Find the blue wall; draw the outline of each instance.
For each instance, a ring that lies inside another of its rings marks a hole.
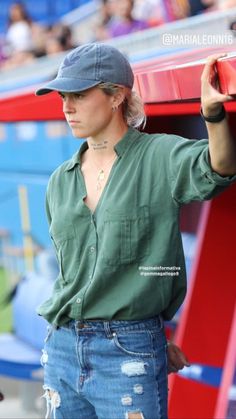
[[[29,15],[34,21],[39,21],[45,24],[51,24],[57,22],[63,15],[80,6],[92,0],[28,0],[20,0],[24,4]],[[0,33],[4,33],[6,31],[7,27],[9,11],[11,4],[15,3],[15,0],[1,0],[0,15]]]
[[[0,228],[6,228],[10,231],[12,239],[12,244],[22,245],[22,233],[18,189],[21,185],[26,186],[28,194],[32,237],[40,244],[46,246],[50,244],[44,206],[45,198],[45,191],[49,176],[55,168],[59,166],[62,162],[70,158],[79,147],[82,141],[74,138],[71,134],[66,122],[60,121],[61,122],[29,122],[0,124]]]

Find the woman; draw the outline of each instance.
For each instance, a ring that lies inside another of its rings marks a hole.
[[[183,203],[198,199],[209,199],[236,179],[236,162],[235,143],[230,135],[222,103],[232,98],[219,93],[210,83],[214,65],[220,55],[209,58],[202,76],[202,111],[208,122],[209,143],[205,140],[196,141],[165,134],[149,135],[136,130],[145,120],[141,99],[132,91],[134,77],[129,63],[117,49],[108,45],[95,43],[78,47],[67,55],[62,63],[56,78],[37,91],[38,95],[58,91],[62,99],[65,116],[74,136],[87,139],[72,159],[62,164],[51,176],[47,191],[47,212],[51,235],[57,253],[60,269],[52,297],[39,308],[38,312],[51,323],[43,352],[42,361],[45,368],[45,395],[48,407],[47,418],[52,411],[55,418],[98,419],[162,419],[167,417],[167,371],[166,340],[163,327],[163,319],[171,319],[183,301],[186,289],[184,258],[178,224],[179,209]],[[175,368],[181,368],[188,362],[175,346],[170,356]]]
[[[32,38],[32,32],[31,25],[32,27],[32,22],[23,4],[19,3],[13,3],[9,10],[9,27],[6,35],[6,39],[9,44],[12,53],[15,53],[19,51],[31,51],[33,47]]]
[[[112,5],[113,14],[107,25],[108,36],[112,38],[114,37],[121,36],[136,32],[141,31],[149,27],[148,21],[138,20],[133,17],[133,13],[134,1],[132,0],[121,0],[117,1],[109,0]]]
[[[4,61],[2,64],[2,68],[5,70],[19,66],[23,64],[32,62],[36,56],[38,43],[42,36],[43,32],[43,28],[37,23],[32,21],[32,20],[29,16],[23,3],[20,2],[16,2],[11,4],[9,11],[9,23],[5,39],[5,52],[6,56]]]

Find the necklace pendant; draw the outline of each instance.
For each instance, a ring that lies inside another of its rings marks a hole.
[[[105,178],[105,174],[103,169],[102,169],[99,171],[98,178],[97,177],[98,181],[103,181]]]

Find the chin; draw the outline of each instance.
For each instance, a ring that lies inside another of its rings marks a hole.
[[[89,135],[89,131],[85,129],[74,128],[73,130],[72,128],[72,133],[74,137],[79,138],[87,138]]]

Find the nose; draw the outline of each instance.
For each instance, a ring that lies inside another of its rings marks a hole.
[[[63,112],[66,113],[71,113],[75,111],[74,102],[73,98],[72,97],[68,95],[69,96],[65,96],[63,100]]]

